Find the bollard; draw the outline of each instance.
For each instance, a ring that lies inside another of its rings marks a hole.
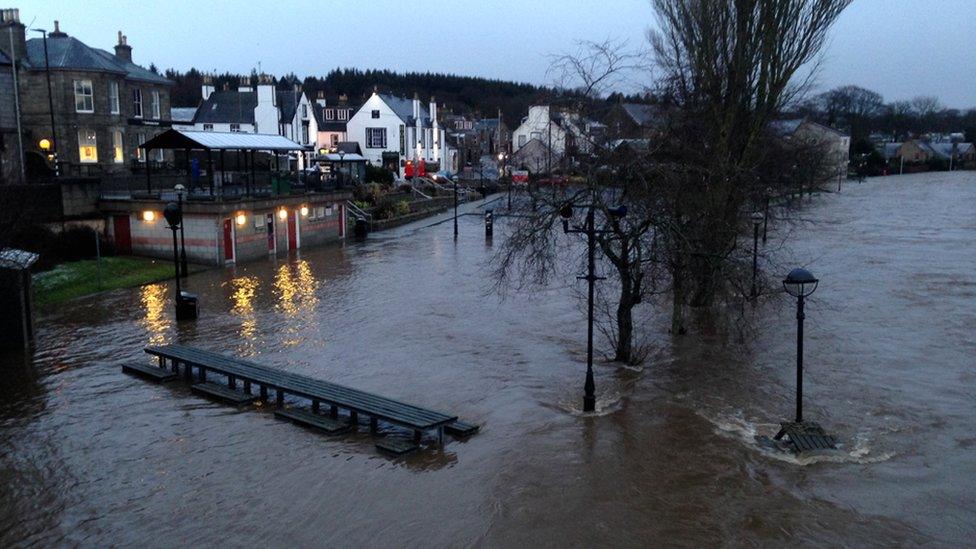
[[[485,213],[485,234],[486,238],[491,238],[493,235],[493,210],[488,209]]]

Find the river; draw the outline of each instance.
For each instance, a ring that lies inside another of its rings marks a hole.
[[[641,322],[652,352],[642,369],[602,362],[595,366],[599,413],[581,414],[586,328],[571,277],[543,291],[492,294],[488,260],[493,252],[477,216],[462,217],[456,243],[449,222],[191,275],[187,286],[201,297],[199,321],[175,324],[169,284],[155,284],[83,298],[39,315],[37,351],[0,359],[0,546],[59,545],[106,546],[445,546],[852,545],[969,545],[976,536],[976,197],[976,173],[956,172],[877,178],[808,200],[800,220],[772,231],[769,247],[790,236],[778,256],[783,265],[804,265],[822,280],[806,309],[805,415],[839,437],[840,452],[798,459],[759,449],[753,435],[770,434],[793,413],[795,318],[791,302],[770,298],[745,311],[746,335],[705,328],[675,339],[667,335],[668,309],[648,304]],[[120,363],[147,360],[141,347],[166,341],[195,345],[450,412],[482,426],[480,434],[396,459],[379,454],[366,430],[328,438],[278,420],[265,409],[240,411],[193,396],[183,384],[156,385],[121,374]],[[505,221],[498,219],[494,244],[503,237]]]

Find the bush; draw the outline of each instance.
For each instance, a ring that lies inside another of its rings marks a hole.
[[[99,241],[100,252],[102,256],[108,256],[115,255],[115,248],[102,234],[89,227],[81,226],[69,228],[61,233],[56,233],[42,225],[25,225],[12,230],[8,242],[9,246],[37,253],[41,256],[34,268],[38,271],[47,270],[62,262],[88,259],[96,257],[96,233]]]
[[[405,215],[410,214],[410,206],[408,201],[404,200],[396,201],[387,198],[383,198],[374,210],[373,214],[377,219],[386,220]]]
[[[393,172],[383,167],[376,167],[367,163],[365,167],[366,168],[365,173],[366,181],[390,185],[393,183],[395,178]]]
[[[373,182],[363,185],[357,185],[353,190],[354,199],[358,201],[362,201],[372,205],[378,205],[386,191],[380,183]]]

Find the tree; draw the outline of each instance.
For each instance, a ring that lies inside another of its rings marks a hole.
[[[684,332],[684,306],[710,306],[725,281],[733,281],[737,237],[743,226],[743,214],[763,192],[763,160],[768,142],[767,124],[785,105],[793,102],[805,90],[807,81],[793,81],[799,68],[815,60],[830,28],[850,0],[782,0],[775,2],[756,0],[702,2],[698,0],[652,0],[660,29],[649,34],[658,67],[663,73],[660,85],[673,108],[663,152],[668,161],[668,170],[659,170],[654,191],[655,199],[662,207],[658,213],[659,230],[670,274],[673,299],[672,332]]]
[[[821,94],[818,99],[828,117],[828,124],[844,123],[850,127],[852,138],[866,137],[870,132],[870,121],[882,113],[884,108],[883,98],[879,93],[853,85],[846,85]]]

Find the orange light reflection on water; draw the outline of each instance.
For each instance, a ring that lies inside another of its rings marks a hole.
[[[170,320],[163,312],[167,302],[166,297],[167,293],[166,288],[163,284],[149,284],[141,287],[140,301],[144,311],[144,317],[141,322],[148,334],[148,344],[153,345],[160,345],[167,342],[167,331],[170,326]]]

